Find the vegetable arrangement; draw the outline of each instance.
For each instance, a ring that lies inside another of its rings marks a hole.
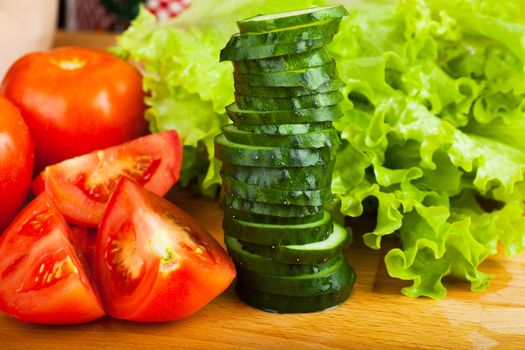
[[[394,4],[364,2],[349,6],[351,15],[342,21],[340,30],[327,50],[336,60],[344,86],[343,115],[333,123],[342,140],[333,174],[332,189],[338,200],[340,214],[361,218],[366,209],[377,214],[377,223],[373,231],[364,235],[365,243],[373,249],[379,249],[383,236],[399,237],[400,247],[389,251],[385,259],[389,275],[415,282],[402,293],[411,296],[445,297],[446,290],[442,283],[443,276],[452,275],[469,281],[473,290],[482,291],[491,279],[477,268],[487,257],[496,253],[501,242],[509,254],[520,253],[525,243],[525,221],[521,215],[523,208],[523,171],[525,164],[522,107],[525,56],[522,41],[524,26],[516,22],[523,9],[518,1],[446,1],[401,0]],[[220,181],[217,163],[212,160],[212,141],[226,122],[225,108],[236,98],[254,107],[270,105],[281,108],[295,104],[306,107],[317,102],[303,96],[308,92],[300,88],[272,89],[273,96],[264,88],[247,87],[246,73],[270,68],[257,63],[234,65],[239,81],[233,82],[231,67],[217,63],[221,44],[236,32],[234,22],[255,14],[309,7],[311,1],[273,2],[248,1],[239,8],[237,0],[208,2],[205,8],[194,7],[181,16],[174,25],[158,25],[152,16],[143,11],[129,30],[119,38],[119,49],[122,54],[144,64],[146,90],[152,95],[147,99],[150,127],[154,130],[178,127],[188,151],[182,177],[185,185],[192,176],[198,178],[201,192],[214,194],[214,185]],[[224,129],[235,142],[246,142],[251,136],[244,133],[275,133],[269,124],[286,120],[282,113],[245,113],[240,107],[230,106],[227,113],[237,125],[248,118],[259,123],[241,130]],[[294,64],[314,65],[327,61],[324,52],[292,62],[275,61],[275,69],[295,69]],[[307,113],[296,116],[302,125],[285,126],[288,134],[304,134],[311,116]],[[321,108],[316,114],[316,123],[329,121],[330,108]],[[242,93],[248,88],[258,95],[257,99],[246,99]],[[320,87],[319,93],[336,90],[334,82]],[[254,38],[247,43],[260,43],[263,51],[271,50],[265,42]],[[329,66],[310,73],[320,77],[331,70]],[[271,136],[265,141],[278,147],[282,139]],[[313,141],[299,136],[294,142],[303,145]],[[274,98],[294,97],[285,106]],[[235,39],[235,45],[244,45],[246,39]],[[214,7],[214,18],[210,19],[209,6]],[[314,37],[317,31],[311,30],[304,35]],[[231,94],[233,86],[238,96]]]
[[[30,185],[33,166],[33,135],[42,136],[48,130],[62,140],[62,149],[70,145],[63,142],[78,135],[79,144],[91,152],[50,165],[35,179],[32,187],[36,196],[14,219],[0,237],[0,310],[24,322],[44,324],[74,324],[91,321],[107,314],[120,319],[148,322],[172,321],[189,316],[200,309],[229,286],[236,273],[232,261],[223,248],[193,219],[162,197],[179,179],[182,157],[182,145],[176,130],[170,130],[133,139],[133,133],[144,121],[135,117],[143,107],[143,96],[130,87],[124,75],[117,85],[97,79],[97,63],[103,62],[106,66],[100,71],[131,72],[132,78],[138,75],[133,66],[96,50],[71,48],[44,54],[31,54],[20,59],[9,72],[2,86],[4,92],[21,98],[22,113],[4,98],[0,96],[0,158],[5,161],[0,168],[1,197],[12,201],[2,214],[0,225],[11,221],[22,205]],[[89,91],[72,91],[42,87],[40,91],[29,78],[37,65],[30,60],[34,56],[45,61],[44,65],[52,71],[53,83],[71,88],[74,80],[79,87],[91,86]],[[57,144],[57,139],[40,138],[36,146],[42,156],[39,161],[64,155],[49,154]],[[123,101],[139,108],[130,110],[112,105]],[[75,105],[81,92],[85,92],[87,106]],[[74,127],[64,136],[57,131],[72,122]],[[93,145],[110,142],[110,147],[98,149]],[[101,137],[85,143],[86,134]],[[91,121],[101,119],[109,122],[93,125]],[[120,131],[107,125],[117,121]],[[64,108],[52,113],[57,102]],[[86,119],[82,114],[87,112],[93,113]],[[122,138],[129,141],[122,143],[116,141]],[[25,124],[24,119],[29,120],[29,129]]]
[[[346,300],[350,294],[356,276],[342,252],[348,240],[348,233],[343,227],[333,223],[331,214],[323,208],[333,200],[330,187],[335,153],[339,140],[331,121],[342,114],[337,104],[344,99],[338,89],[343,83],[338,77],[334,61],[326,52],[323,45],[330,42],[337,31],[342,17],[348,14],[343,6],[327,6],[253,17],[237,22],[241,33],[233,35],[221,52],[221,59],[234,61],[235,102],[225,109],[234,116],[234,124],[223,127],[223,133],[215,137],[215,156],[222,161],[222,203],[224,214],[225,243],[236,265],[238,276],[236,286],[239,297],[251,305],[270,311],[285,313],[318,311],[335,306]],[[317,108],[325,110],[322,121],[318,121]],[[293,94],[297,89],[302,91],[301,97]],[[261,120],[272,119],[269,124],[261,124]]]

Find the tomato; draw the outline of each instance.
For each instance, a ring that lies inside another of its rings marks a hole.
[[[46,191],[55,202],[60,210],[70,222],[94,227],[98,225],[108,199],[122,176],[130,177],[146,188],[160,195],[164,195],[178,180],[180,173],[182,154],[182,146],[177,132],[173,130],[145,136],[123,144],[70,159],[46,168],[42,174]]]
[[[0,97],[0,234],[17,213],[23,204],[28,192],[31,181],[33,170],[34,157],[33,152],[33,146],[28,129],[19,111],[14,105],[4,98]]]
[[[176,320],[189,316],[200,309],[227,288],[235,276],[235,268],[230,258],[221,246],[194,219],[167,200],[141,187],[127,178],[122,178],[110,200],[99,228],[96,244],[94,268],[95,276],[107,313],[117,318],[135,321],[155,322]]]
[[[41,170],[44,166],[99,149],[122,143],[142,135],[146,132],[146,123],[144,119],[145,106],[140,73],[134,66],[102,50],[72,47],[67,47],[45,52],[35,52],[24,56],[14,63],[8,71],[0,88],[0,94],[4,95],[20,108],[36,145],[36,159],[37,169]]]
[[[104,311],[96,292],[68,237],[72,234],[65,220],[45,192],[31,202],[17,217],[0,238],[0,309],[21,321],[42,324],[74,324],[91,321],[104,315]]]
[[[70,228],[71,235],[69,238],[72,243],[76,249],[77,254],[79,258],[90,270],[93,265],[95,250],[97,230],[93,228],[89,228],[82,226],[71,225]]]

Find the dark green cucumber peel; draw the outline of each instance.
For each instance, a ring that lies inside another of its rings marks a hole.
[[[330,186],[319,190],[312,190],[308,191],[302,190],[281,190],[247,184],[241,181],[236,180],[225,175],[223,178],[222,184],[224,191],[229,193],[234,197],[241,198],[245,200],[263,203],[275,204],[319,206],[332,202],[332,194]]]
[[[336,147],[340,145],[340,140],[336,131],[333,127],[328,129],[298,134],[286,135],[279,135],[259,134],[241,130],[233,125],[228,125],[221,128],[225,136],[229,141],[241,144],[256,146],[282,147],[299,148],[311,148]]]
[[[307,40],[319,40],[329,36],[333,36],[338,32],[341,19],[337,18],[332,20],[320,21],[311,26],[298,28],[286,29],[264,33],[254,33],[242,34],[238,33],[233,35],[225,46],[231,48],[244,48],[262,46],[275,44],[290,43]]]
[[[251,110],[262,111],[298,109],[315,108],[330,106],[336,105],[343,101],[344,97],[341,92],[336,90],[331,92],[293,97],[277,98],[271,97],[249,96],[245,96],[235,95],[236,102],[239,107],[246,110]]]
[[[323,211],[322,206],[296,205],[280,204],[264,203],[246,200],[241,198],[235,197],[228,193],[222,190],[222,204],[224,208],[230,209],[234,209],[254,214],[275,216],[280,217],[299,217],[315,215]]]
[[[290,71],[274,72],[251,74],[245,74],[235,73],[234,77],[236,84],[244,84],[250,86],[279,87],[302,87],[306,89],[315,89],[331,80],[338,78],[338,72],[334,60],[324,65],[297,70]]]
[[[325,48],[321,48],[301,53],[255,60],[232,61],[235,73],[247,73],[251,74],[256,73],[273,72],[293,70],[303,69],[308,67],[319,66],[331,62],[333,59]]]
[[[225,216],[223,223],[223,228],[226,234],[243,241],[261,245],[293,245],[306,244],[324,240],[333,232],[333,225],[331,216],[329,212],[325,211],[322,219],[314,222],[291,225],[274,224],[254,223],[231,217]]]
[[[222,133],[215,138],[215,157],[226,164],[249,166],[272,167],[300,167],[330,163],[331,159],[333,155],[330,147],[302,149],[296,148],[272,147],[252,146],[235,143],[227,140]]]
[[[224,242],[229,253],[236,266],[242,267],[243,269],[257,273],[279,276],[294,276],[317,273],[328,269],[338,262],[338,258],[337,256],[321,264],[313,265],[289,264],[278,263],[269,258],[245,251],[237,239],[226,234],[224,237]]]
[[[293,276],[281,276],[269,275],[246,270],[237,264],[237,283],[257,291],[270,294],[285,295],[297,297],[310,297],[319,295],[332,293],[340,290],[353,281],[353,274],[343,254],[337,256],[338,260],[333,266],[320,272]]]
[[[221,175],[225,175],[248,184],[285,190],[289,189],[300,190],[316,190],[331,186],[332,170],[335,162],[327,164],[305,167],[277,168],[249,167],[223,164],[221,170]]]
[[[269,32],[285,28],[306,26],[316,22],[340,18],[348,15],[348,11],[341,5],[333,5],[335,6],[314,7],[306,9],[273,14],[259,15],[243,20],[236,22],[241,33],[260,33]]]
[[[296,124],[303,125],[306,123],[322,123],[328,128],[332,127],[330,122],[343,115],[341,108],[338,105],[318,108],[292,110],[274,111],[259,111],[241,110],[235,103],[226,107],[227,114],[236,126],[253,125],[273,125],[273,128],[277,128],[281,124]]]
[[[281,313],[305,313],[316,312],[331,309],[337,306],[345,301],[349,298],[352,291],[355,280],[355,271],[349,266],[352,281],[339,290],[326,294],[322,294],[310,297],[302,297],[283,295],[264,293],[245,286],[239,283],[236,286],[236,291],[240,299],[249,305],[268,312]]]
[[[224,207],[223,209],[225,218],[231,218],[254,223],[288,225],[304,224],[314,222],[320,220],[324,214],[322,210],[317,211],[310,215],[292,216],[279,216],[263,214],[259,214],[248,211],[243,210],[239,210],[232,208]]]
[[[332,122],[318,122],[316,123],[283,124],[252,125],[248,124],[242,125],[236,125],[240,130],[257,133],[263,134],[274,135],[290,135],[320,131],[332,127]]]
[[[226,47],[221,50],[220,55],[220,62],[228,60],[233,61],[248,60],[266,58],[300,53],[324,47],[332,41],[333,36],[328,36],[318,40],[306,40],[298,41],[293,43],[273,44],[261,46],[255,46],[244,48],[238,48]]]
[[[282,98],[296,97],[317,94],[327,93],[339,90],[346,85],[340,78],[334,78],[336,79],[331,79],[315,88],[315,89],[298,86],[289,87],[269,86],[251,86],[247,84],[237,83],[234,84],[236,97],[243,96],[265,97]]]
[[[242,241],[240,242],[244,249],[253,253],[270,258],[277,262],[294,264],[306,264],[310,265],[324,262],[338,254],[346,248],[348,241],[348,233],[344,227],[334,223],[334,229],[328,238],[322,241],[301,245],[287,245],[265,246]]]

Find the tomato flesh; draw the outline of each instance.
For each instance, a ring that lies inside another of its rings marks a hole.
[[[108,314],[121,319],[150,322],[171,321],[186,317],[196,312],[227,288],[235,276],[235,269],[231,260],[222,247],[190,216],[165,199],[143,188],[127,178],[122,178],[110,199],[99,228],[97,239],[94,268],[97,283]]]
[[[146,136],[115,146],[70,159],[48,167],[41,174],[45,189],[55,202],[66,218],[73,223],[94,227],[98,225],[106,204],[111,194],[122,177],[129,177],[146,188],[160,195],[164,195],[178,180],[180,173],[182,154],[182,146],[177,132],[172,130]],[[41,187],[36,181],[41,181],[38,177],[34,184],[34,188]]]
[[[25,208],[8,228],[0,239],[0,309],[21,321],[42,324],[74,324],[86,322],[99,318],[105,313],[99,300],[97,292],[90,282],[89,276],[69,240],[71,233],[63,217],[44,191]]]

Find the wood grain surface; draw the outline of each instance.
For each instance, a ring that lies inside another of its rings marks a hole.
[[[107,317],[85,325],[61,327],[46,327],[22,324],[4,314],[0,315],[0,349],[76,349],[224,349],[396,349],[525,349],[525,254],[509,259],[502,255],[488,260],[482,267],[483,271],[495,275],[495,279],[485,293],[472,293],[465,282],[447,281],[449,296],[445,300],[413,299],[403,296],[398,292],[405,283],[388,278],[382,259],[385,252],[371,250],[363,246],[358,234],[354,242],[346,254],[359,275],[351,299],[336,309],[317,313],[285,315],[267,313],[243,304],[231,288],[190,318],[176,322],[160,324],[143,324],[121,321]],[[197,197],[188,192],[176,191],[169,196],[175,203],[198,219],[209,232],[222,243],[221,212],[216,202]]]

